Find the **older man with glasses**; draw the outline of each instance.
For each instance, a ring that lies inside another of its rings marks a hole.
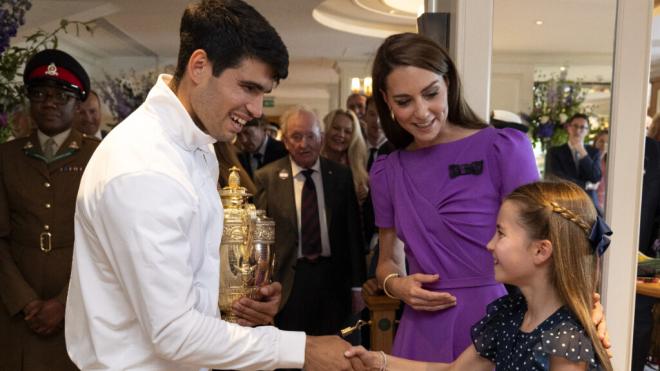
[[[73,57],[59,50],[45,50],[33,56],[26,66],[23,77],[30,105],[29,112],[37,128],[29,136],[0,145],[0,300],[0,348],[3,354],[0,358],[0,370],[78,370],[67,355],[63,330],[66,298],[71,267],[74,232],[74,210],[78,188],[85,166],[100,141],[72,129],[74,115],[80,104],[87,97],[90,83],[87,73]]]
[[[602,175],[602,171],[600,163],[600,151],[596,148],[592,146],[583,144],[589,131],[589,116],[579,113],[572,116],[568,122],[566,128],[568,135],[568,140],[566,144],[548,149],[545,162],[545,178],[551,178],[556,177],[574,182],[583,188],[593,200],[595,205],[599,205],[597,195],[597,188]]]

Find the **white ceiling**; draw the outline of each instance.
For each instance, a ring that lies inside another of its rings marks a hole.
[[[61,37],[64,43],[87,55],[105,70],[114,71],[152,65],[163,66],[174,62],[178,49],[178,27],[180,16],[188,1],[184,0],[33,0],[33,8],[28,12],[26,25],[19,30],[18,40],[40,28],[48,30],[55,28],[61,18],[84,21],[97,20],[93,36],[82,33],[79,37],[71,36]],[[611,58],[612,53],[616,0],[494,0],[493,55],[535,54],[558,60],[570,60],[571,56],[602,56]],[[361,61],[368,65],[382,39],[375,37],[361,36],[328,28],[315,21],[312,16],[314,8],[329,8],[351,21],[376,27],[388,27],[387,20],[367,12],[359,3],[379,0],[246,0],[269,19],[288,46],[292,61],[290,80],[310,84],[323,84],[336,83],[337,75],[333,69],[337,61]],[[394,30],[405,28],[414,30],[415,19],[396,17],[390,23]],[[537,26],[535,20],[542,20],[545,24]]]

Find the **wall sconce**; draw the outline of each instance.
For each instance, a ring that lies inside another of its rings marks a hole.
[[[366,77],[362,79],[357,77],[353,77],[351,80],[351,93],[361,93],[367,96],[371,96],[373,91],[372,84],[372,77]]]

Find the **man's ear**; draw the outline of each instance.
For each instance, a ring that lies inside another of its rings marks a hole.
[[[201,83],[206,75],[212,72],[212,64],[208,57],[207,53],[202,49],[196,49],[191,55],[188,61],[187,68],[187,74],[189,77],[196,85]]]
[[[552,257],[553,251],[553,247],[552,242],[546,239],[544,240],[537,240],[532,242],[533,255],[534,263],[538,265],[544,264],[546,262]]]

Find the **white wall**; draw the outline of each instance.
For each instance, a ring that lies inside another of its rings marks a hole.
[[[568,67],[567,79],[572,80],[579,79],[586,82],[611,82],[612,72],[612,57],[608,55],[585,55],[581,57],[575,55],[569,56],[529,54],[499,54],[495,53],[493,59],[491,81],[491,109],[502,109],[517,113],[521,112],[530,113],[533,101],[532,91],[534,81],[538,79],[545,80],[552,76],[558,76],[561,67]],[[598,98],[597,105],[599,114],[609,114],[609,102]],[[560,62],[572,59],[572,63]]]

